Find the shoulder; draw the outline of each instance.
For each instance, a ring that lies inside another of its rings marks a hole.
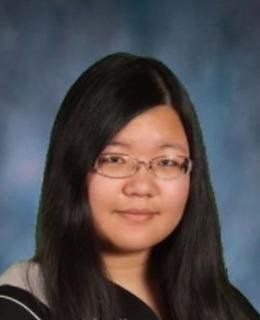
[[[235,286],[231,285],[230,284],[229,294],[230,302],[230,306],[232,313],[237,320],[260,320],[260,316],[256,309],[255,309],[249,301]]]
[[[1,320],[10,319],[28,320],[31,319],[43,319],[48,309],[46,305],[41,284],[41,279],[39,269],[36,263],[26,262],[20,262],[7,269],[4,273],[0,275],[0,316]]]
[[[5,272],[0,275],[0,285],[8,284],[11,285],[23,288],[27,287],[26,286],[26,276],[29,264],[29,262],[25,261],[23,261],[15,264],[9,267]]]

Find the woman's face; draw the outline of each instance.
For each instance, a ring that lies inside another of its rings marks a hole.
[[[189,192],[190,178],[188,173],[176,179],[168,180],[159,180],[152,172],[141,165],[138,170],[133,176],[125,178],[110,178],[94,172],[90,173],[87,178],[87,190],[89,202],[97,232],[110,248],[119,252],[130,253],[143,251],[148,253],[150,249],[168,236],[176,228],[182,217]],[[116,153],[129,155],[142,161],[146,161],[161,156],[189,156],[189,148],[187,138],[181,122],[177,114],[171,107],[164,105],[159,105],[143,113],[132,120],[115,135],[110,144],[101,153]]]

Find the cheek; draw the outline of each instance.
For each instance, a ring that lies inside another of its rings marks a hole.
[[[162,193],[161,209],[165,216],[165,223],[170,225],[173,230],[175,228],[183,216],[188,197],[189,193],[190,185],[190,180],[188,176],[187,179],[182,180],[175,183],[165,187]]]
[[[105,212],[113,209],[113,204],[115,203],[115,199],[119,193],[120,189],[117,183],[113,183],[108,179],[97,175],[88,177],[86,187],[86,193],[90,206],[94,220],[97,219],[102,218]]]
[[[116,218],[113,213],[115,209],[118,204],[118,199],[120,196],[120,185],[114,180],[112,184],[110,180],[100,176],[94,176],[88,180],[86,187],[86,191],[93,221],[96,231],[99,237],[109,243],[113,243],[113,240],[115,236],[115,232],[118,228],[117,222]],[[116,246],[120,243],[120,239],[117,240]]]

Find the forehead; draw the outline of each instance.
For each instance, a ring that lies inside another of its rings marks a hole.
[[[178,115],[172,107],[165,105],[159,105],[137,116],[124,126],[112,139],[108,146],[110,147],[128,149],[128,150],[135,149],[140,149],[140,151],[163,149],[170,148],[189,153],[189,147],[187,137],[184,128]]]

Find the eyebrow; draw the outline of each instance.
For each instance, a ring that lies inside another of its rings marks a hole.
[[[172,142],[174,143],[166,143],[159,145],[158,144],[158,148],[163,150],[164,149],[170,149],[179,150],[183,152],[188,153],[188,149],[181,144],[177,142]],[[129,148],[132,146],[129,143],[117,141],[112,141],[106,146],[119,146],[127,148]]]

